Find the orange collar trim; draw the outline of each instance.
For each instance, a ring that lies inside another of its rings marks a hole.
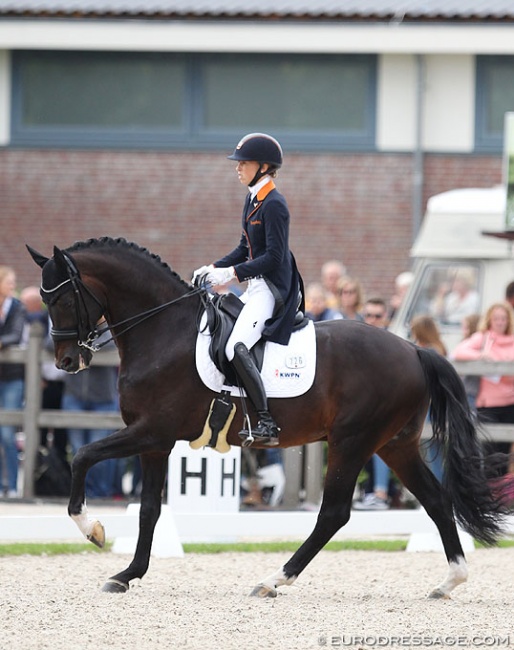
[[[276,187],[273,181],[270,181],[264,185],[258,192],[256,196],[257,201],[262,202],[272,190],[276,188]]]

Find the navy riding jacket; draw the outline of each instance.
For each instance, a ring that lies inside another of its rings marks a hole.
[[[288,343],[298,309],[304,310],[303,283],[288,245],[290,216],[285,198],[277,191],[274,183],[270,181],[261,189],[253,199],[248,195],[245,202],[242,217],[243,231],[239,245],[230,253],[213,264],[217,267],[226,267],[233,266],[237,277],[240,282],[259,277],[264,278],[275,298],[275,309],[272,317],[266,321],[263,338],[284,345]]]

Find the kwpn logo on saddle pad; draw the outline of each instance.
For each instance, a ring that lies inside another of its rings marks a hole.
[[[267,342],[264,353],[263,366],[261,374],[268,397],[294,397],[304,394],[311,387],[314,380],[316,361],[316,344],[314,323],[311,321],[302,329],[292,334],[288,346]],[[196,364],[198,373],[204,384],[212,390],[218,392],[223,389],[228,391],[234,396],[239,396],[239,387],[224,386],[224,375],[220,373],[210,358],[209,353],[210,336],[208,330],[204,330],[202,320],[196,346]]]
[[[295,372],[287,371],[289,372],[280,371],[276,368],[275,375],[280,379],[301,379],[301,375],[302,376],[300,372]]]

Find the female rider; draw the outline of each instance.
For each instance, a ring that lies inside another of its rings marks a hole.
[[[206,276],[206,281],[212,285],[224,285],[235,279],[240,282],[248,281],[247,289],[240,299],[245,303],[225,348],[227,358],[233,365],[258,413],[258,423],[251,433],[256,441],[268,446],[278,445],[279,428],[269,411],[267,398],[260,374],[248,350],[261,338],[284,345],[288,343],[298,309],[303,309],[303,283],[288,245],[290,216],[286,201],[276,188],[273,180],[282,164],[282,148],[272,136],[262,133],[251,133],[241,139],[229,159],[237,161],[236,169],[240,182],[249,188],[242,213],[242,236],[237,247],[221,259],[194,272],[193,281],[200,276]],[[249,433],[244,431],[240,435],[245,438]]]

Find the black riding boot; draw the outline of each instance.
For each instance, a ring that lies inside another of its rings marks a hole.
[[[261,442],[267,446],[274,446],[279,444],[278,436],[280,430],[269,412],[267,399],[261,376],[245,344],[243,343],[236,343],[234,350],[235,355],[232,364],[258,413],[259,419],[255,428],[252,428],[252,435],[257,442]],[[239,435],[243,439],[248,436],[248,431],[242,430]]]

